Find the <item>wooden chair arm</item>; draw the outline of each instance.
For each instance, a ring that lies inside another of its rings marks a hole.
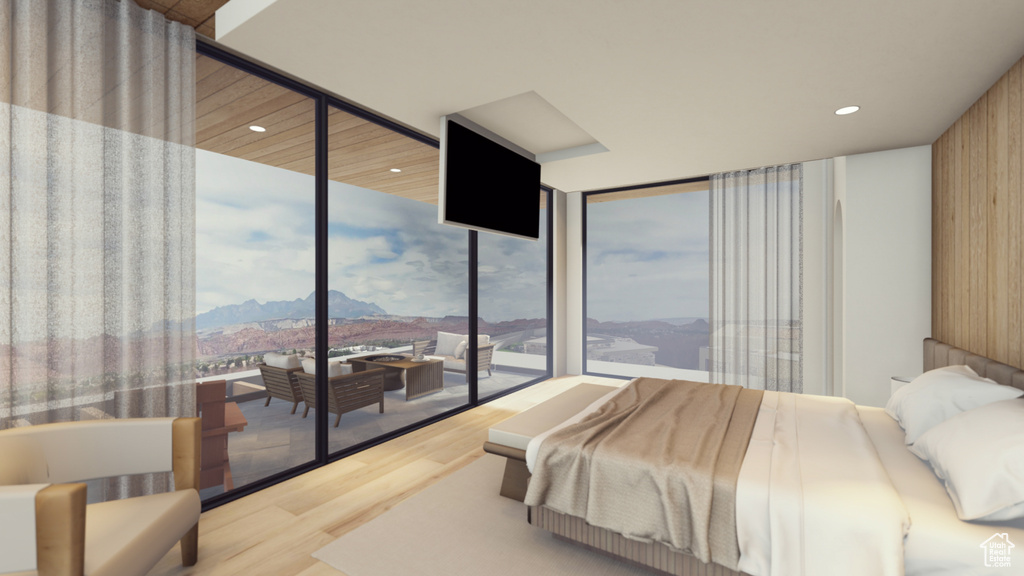
[[[416,355],[420,354],[429,355],[436,353],[436,348],[437,340],[423,340],[413,342],[413,354]]]
[[[201,454],[202,432],[201,418],[176,418],[172,425],[172,468],[175,490],[194,489],[198,491],[200,487]]]
[[[375,377],[383,378],[385,372],[385,368],[374,368],[360,371],[355,371],[350,374],[339,375],[329,379],[329,384],[337,384],[346,382],[350,380],[354,381],[371,379]]]
[[[35,499],[36,513],[36,544],[37,568],[39,576],[82,576],[84,572],[86,508],[87,496],[86,484],[76,483],[74,484],[54,484],[38,492]]]

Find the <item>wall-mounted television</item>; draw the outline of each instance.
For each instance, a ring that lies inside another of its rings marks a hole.
[[[459,115],[449,115],[441,118],[439,198],[438,207],[438,222],[445,224],[533,240],[539,239],[541,168],[532,153]]]

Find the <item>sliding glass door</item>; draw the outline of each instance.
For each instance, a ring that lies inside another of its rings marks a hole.
[[[206,499],[314,460],[314,420],[304,416],[304,403],[273,387],[278,368],[265,366],[273,354],[289,357],[293,365],[315,351],[314,260],[315,179],[313,174],[315,106],[314,99],[210,57],[199,54],[196,65],[196,301],[197,361],[195,369],[199,412],[204,422],[204,453],[201,494]]]
[[[356,374],[329,376],[328,394],[338,396],[337,410],[330,414],[330,452],[335,453],[468,404],[468,384],[464,373],[465,357],[443,358],[448,342],[456,346],[468,335],[468,231],[437,224],[438,149],[342,109],[331,107],[328,116],[328,210],[329,354],[332,371],[352,371]],[[358,372],[380,372],[383,390],[381,395],[359,396],[366,380],[358,378]],[[414,352],[427,354],[421,359],[413,359]],[[359,397],[346,405],[345,399]]]
[[[435,141],[201,43],[197,49],[197,360],[194,373],[202,396],[197,410],[218,441],[204,448],[204,503],[217,505],[471,407],[479,401],[536,381],[551,373],[546,335],[550,305],[548,213],[542,209],[540,242],[515,240],[437,224],[439,150]],[[479,343],[469,342],[473,329],[479,333]]]
[[[487,233],[478,233],[478,311],[482,350],[478,355],[481,359],[478,367],[479,397],[483,398],[506,391],[549,375],[548,316],[547,286],[549,282],[548,259],[548,192],[541,191],[540,238],[536,241]]]

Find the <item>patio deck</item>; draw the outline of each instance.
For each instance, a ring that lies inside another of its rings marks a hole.
[[[248,422],[244,431],[229,435],[228,450],[234,486],[239,487],[270,475],[310,461],[314,456],[314,410],[302,419],[303,403],[292,416],[290,403],[275,399],[265,406],[265,396],[246,394],[228,400],[235,400]],[[343,414],[338,428],[329,427],[329,449],[332,453],[465,404],[468,398],[468,387],[463,374],[444,372],[444,390],[410,401],[404,399],[404,389],[384,392],[384,413],[380,415],[376,405]],[[495,370],[490,377],[482,371],[478,383],[478,393],[480,398],[511,388],[538,376]],[[200,494],[205,498],[224,492],[223,486],[204,489]],[[259,375],[242,377],[242,381],[260,386]],[[236,387],[236,397],[242,387]]]

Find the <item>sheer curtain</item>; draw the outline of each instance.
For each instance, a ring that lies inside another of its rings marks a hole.
[[[194,415],[195,187],[195,31],[126,0],[0,0],[0,151],[3,155],[0,176],[0,429],[47,422],[103,418]]]
[[[795,392],[802,392],[802,165],[796,164],[715,175],[710,178],[711,306],[710,380],[717,383],[741,385],[747,388]]]

